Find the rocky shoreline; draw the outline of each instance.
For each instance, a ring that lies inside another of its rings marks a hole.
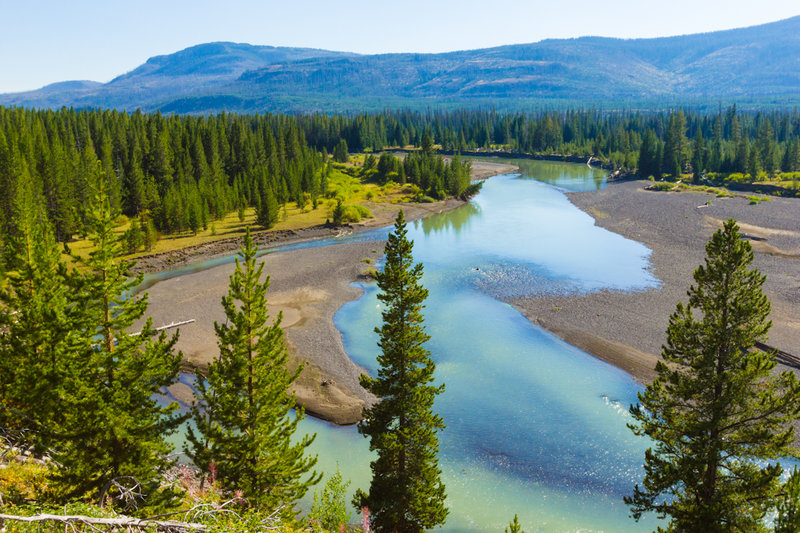
[[[529,319],[590,354],[626,371],[642,384],[654,378],[653,368],[666,338],[666,329],[670,315],[679,301],[685,302],[694,269],[704,261],[706,240],[729,218],[736,219],[754,247],[755,267],[768,276],[764,290],[772,304],[772,326],[768,344],[791,354],[800,355],[800,214],[800,199],[778,198],[753,205],[745,198],[718,198],[711,194],[690,192],[659,192],[644,190],[649,181],[610,182],[604,190],[567,194],[572,202],[595,219],[597,225],[641,243],[652,250],[651,261],[653,272],[661,283],[660,287],[640,292],[620,292],[604,291],[582,295],[566,295],[536,298],[515,298],[508,300]]]

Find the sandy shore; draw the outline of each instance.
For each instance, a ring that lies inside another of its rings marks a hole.
[[[384,241],[374,241],[270,253],[264,256],[264,272],[270,275],[270,287],[267,293],[270,316],[283,315],[282,324],[293,365],[303,362],[304,370],[294,386],[298,403],[305,405],[308,414],[339,424],[353,424],[360,420],[363,406],[375,400],[358,385],[358,378],[364,370],[351,361],[344,350],[340,334],[333,322],[334,315],[344,303],[357,299],[364,291],[352,286],[383,254]],[[196,321],[180,327],[180,338],[176,347],[183,352],[187,368],[202,368],[218,354],[213,324],[226,320],[220,302],[227,290],[234,264],[229,264],[161,281],[148,289],[149,299],[148,314],[156,325],[191,320]],[[453,199],[429,204],[395,204],[375,203],[368,206],[375,217],[361,223],[338,228],[317,227],[295,232],[262,232],[257,235],[258,242],[268,247],[353,232],[360,232],[392,224],[399,209],[403,209],[407,220],[414,220],[463,205],[462,201]],[[154,257],[139,262],[140,271],[155,271],[234,253],[241,241],[237,238]],[[473,179],[480,179],[517,170],[513,165],[481,163],[473,166]],[[184,403],[191,402],[191,391],[184,385],[176,385],[171,392]]]
[[[577,206],[594,217],[597,225],[642,243],[652,250],[651,261],[654,273],[661,282],[660,288],[636,293],[602,292],[579,296],[555,296],[543,298],[516,298],[509,301],[527,317],[579,348],[628,372],[643,384],[653,378],[656,358],[666,340],[666,329],[670,315],[679,301],[687,302],[686,292],[692,282],[692,273],[705,257],[704,246],[711,235],[727,218],[736,218],[755,249],[755,266],[768,277],[764,289],[772,304],[772,327],[767,344],[795,355],[800,355],[800,200],[777,198],[751,206],[746,198],[717,198],[712,195],[686,192],[654,192],[643,190],[649,181],[612,182],[605,190],[569,194],[570,200]]]

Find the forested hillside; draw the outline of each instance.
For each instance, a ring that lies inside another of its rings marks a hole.
[[[721,102],[788,108],[800,102],[800,16],[782,21],[746,28],[701,34],[650,39],[622,39],[585,37],[436,54],[391,54],[365,55],[297,48],[279,48],[230,43],[209,43],[151,59],[138,68],[105,84],[85,82],[52,85],[37,91],[0,95],[0,105],[56,108],[64,106],[187,113],[318,111],[333,112],[413,108],[469,106],[517,110],[543,106],[563,108],[576,105],[598,105],[608,108],[663,108],[679,104],[700,107],[716,106]]]
[[[107,182],[111,202],[130,217],[143,217],[143,225],[153,224],[164,233],[197,228],[243,205],[259,206],[270,193],[280,202],[305,200],[304,193],[312,198],[324,192],[323,155],[309,147],[295,119],[283,116],[247,117],[224,115],[206,118],[179,118],[108,111],[104,112],[47,111],[30,112],[19,109],[0,109],[0,189],[7,192],[0,201],[5,233],[13,234],[14,192],[20,182],[32,181],[43,199],[58,240],[68,240],[82,225],[78,208],[86,203],[93,177],[101,173]]]
[[[389,147],[422,147],[401,163],[393,158],[368,157],[358,178],[379,182],[411,183],[419,187],[420,195],[436,199],[464,194],[468,187],[468,169],[460,163],[447,165],[434,155],[435,144],[449,152],[478,151],[493,153],[592,156],[615,168],[638,169],[640,175],[680,177],[683,173],[724,175],[736,181],[752,182],[800,169],[800,116],[799,112],[743,113],[732,107],[714,114],[682,112],[609,114],[595,111],[519,114],[472,111],[418,113],[409,111],[354,115],[220,115],[209,117],[185,117],[111,111],[34,111],[0,108],[0,189],[7,192],[0,200],[2,236],[14,236],[15,194],[20,183],[32,182],[60,241],[69,241],[83,225],[80,208],[92,192],[88,184],[98,175],[104,176],[112,203],[147,233],[172,233],[201,228],[231,212],[253,207],[266,228],[276,221],[278,206],[293,203],[301,207],[327,195],[331,168],[326,153],[332,153],[342,162],[349,152],[379,151]]]

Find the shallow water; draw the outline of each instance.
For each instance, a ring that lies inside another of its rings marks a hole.
[[[525,161],[524,175],[499,176],[486,181],[482,192],[468,205],[409,225],[409,235],[414,241],[414,258],[424,264],[423,284],[430,292],[424,314],[427,331],[432,337],[428,346],[437,365],[437,381],[446,383],[446,392],[437,398],[435,407],[448,426],[440,436],[440,458],[451,511],[444,531],[502,531],[516,512],[525,531],[650,531],[654,522],[633,523],[622,500],[642,477],[641,463],[646,445],[627,429],[628,411],[640,388],[628,375],[572,347],[526,320],[519,312],[496,298],[555,292],[582,292],[602,289],[643,290],[658,283],[648,270],[648,248],[596,227],[592,218],[571,205],[561,190],[583,190],[603,187],[602,174],[583,165]],[[368,444],[353,428],[339,428],[314,420],[306,420],[301,430],[318,433],[314,448],[319,455],[319,468],[329,473],[339,467],[352,489],[369,487]],[[344,306],[334,317],[348,353],[359,364],[374,372],[377,338],[372,329],[381,322],[375,284],[363,284],[365,296]],[[556,187],[531,179],[542,176]]]

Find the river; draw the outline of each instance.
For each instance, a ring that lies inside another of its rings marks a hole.
[[[530,322],[500,299],[513,295],[602,290],[643,290],[658,284],[648,270],[649,249],[595,226],[593,219],[573,206],[562,191],[603,188],[602,173],[582,165],[522,160],[522,174],[492,177],[471,204],[408,225],[416,260],[424,264],[423,284],[430,292],[424,313],[438,383],[446,383],[446,392],[437,398],[435,406],[448,427],[440,434],[440,457],[450,512],[444,531],[502,531],[516,512],[525,531],[559,532],[574,531],[620,532],[653,530],[654,521],[632,522],[622,499],[644,475],[641,466],[646,444],[627,429],[628,409],[641,387],[626,374],[565,343]],[[319,454],[318,468],[328,473],[338,468],[353,483],[349,489],[368,488],[370,456],[366,440],[352,427],[336,427],[308,418],[301,426],[301,431],[318,433],[312,452]],[[372,330],[381,322],[376,284],[368,283],[363,298],[345,305],[334,317],[349,355],[359,364],[374,372],[377,337]]]
[[[607,290],[641,291],[658,284],[648,269],[649,249],[596,226],[593,219],[570,203],[563,191],[594,190],[605,186],[602,172],[583,165],[519,159],[521,174],[497,176],[486,181],[480,194],[460,208],[408,224],[416,261],[424,263],[423,285],[430,291],[424,311],[426,329],[432,338],[427,345],[436,364],[436,382],[446,384],[446,391],[436,399],[435,407],[448,427],[440,434],[440,457],[450,514],[442,531],[503,531],[516,513],[526,532],[651,532],[658,524],[652,519],[633,522],[622,500],[643,477],[642,460],[647,443],[630,433],[628,408],[642,388],[625,373],[582,352],[535,325],[502,300],[510,296]],[[339,468],[344,478],[351,480],[350,491],[368,488],[370,454],[367,441],[352,427],[339,427],[306,417],[297,432],[317,434],[311,452],[318,455],[317,469],[329,474]],[[376,284],[363,283],[364,296],[342,307],[334,318],[348,355],[373,373],[376,369],[377,337],[373,330],[381,320]],[[232,258],[224,258],[146,277],[145,286],[173,276],[213,267]],[[385,238],[386,228],[339,240]],[[334,245],[338,240],[328,239],[284,248]],[[300,505],[307,510],[313,495],[309,493]]]

